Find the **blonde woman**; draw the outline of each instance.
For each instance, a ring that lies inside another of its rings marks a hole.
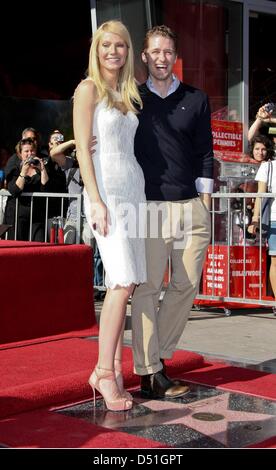
[[[139,206],[145,202],[143,173],[134,156],[134,137],[138,124],[137,111],[142,105],[134,78],[133,50],[129,32],[120,21],[108,21],[100,26],[94,35],[90,50],[89,60],[88,77],[79,84],[74,94],[74,132],[79,165],[84,184],[84,199],[86,216],[95,236],[105,268],[107,292],[101,314],[100,323],[98,363],[90,377],[89,382],[93,390],[95,404],[95,388],[101,393],[108,409],[115,411],[127,410],[132,407],[132,396],[123,388],[122,367],[122,343],[127,302],[136,285],[146,281],[146,266],[144,240],[137,231]],[[91,157],[91,135],[97,136],[96,153]],[[127,232],[125,213],[126,208],[131,226]]]

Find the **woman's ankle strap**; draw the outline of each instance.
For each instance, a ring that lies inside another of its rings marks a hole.
[[[98,365],[97,364],[96,369],[97,369],[109,372],[114,372],[114,368],[110,369],[105,368]]]

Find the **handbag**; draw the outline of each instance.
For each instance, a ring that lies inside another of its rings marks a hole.
[[[262,209],[261,216],[262,232],[266,235],[268,231],[270,226],[271,212],[271,207],[273,200],[274,199],[270,197],[266,197],[262,199]],[[267,188],[267,192],[272,192],[272,178],[273,168],[272,163],[270,160],[268,163],[268,177],[267,179],[268,183]]]

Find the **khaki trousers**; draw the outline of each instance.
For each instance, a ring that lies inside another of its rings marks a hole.
[[[149,213],[148,217],[146,245],[147,269],[147,283],[140,284],[135,290],[132,300],[132,337],[134,360],[134,370],[139,376],[157,372],[163,368],[160,359],[171,358],[188,319],[194,299],[197,294],[206,252],[210,239],[210,214],[199,197],[188,200],[173,202],[152,202],[147,205],[154,204],[165,209],[165,219],[159,217],[157,237],[149,236]],[[171,279],[159,309],[159,298],[169,257],[171,257],[172,272]]]

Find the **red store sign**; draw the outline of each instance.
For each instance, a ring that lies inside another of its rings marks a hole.
[[[246,253],[245,264],[244,261],[244,251],[242,246],[230,246],[229,275],[229,295],[232,297],[243,298],[241,297],[259,299],[260,280],[259,257],[259,246],[246,246]],[[227,264],[228,266],[228,248],[225,244],[218,246],[214,246],[214,253],[211,246],[208,247],[207,257],[203,272],[203,295],[211,295],[227,297],[228,273]],[[261,275],[261,296],[266,297],[266,248],[262,246]]]
[[[215,151],[221,151],[242,152],[243,136],[243,127],[242,123],[238,122],[212,120],[212,121],[213,147]]]

